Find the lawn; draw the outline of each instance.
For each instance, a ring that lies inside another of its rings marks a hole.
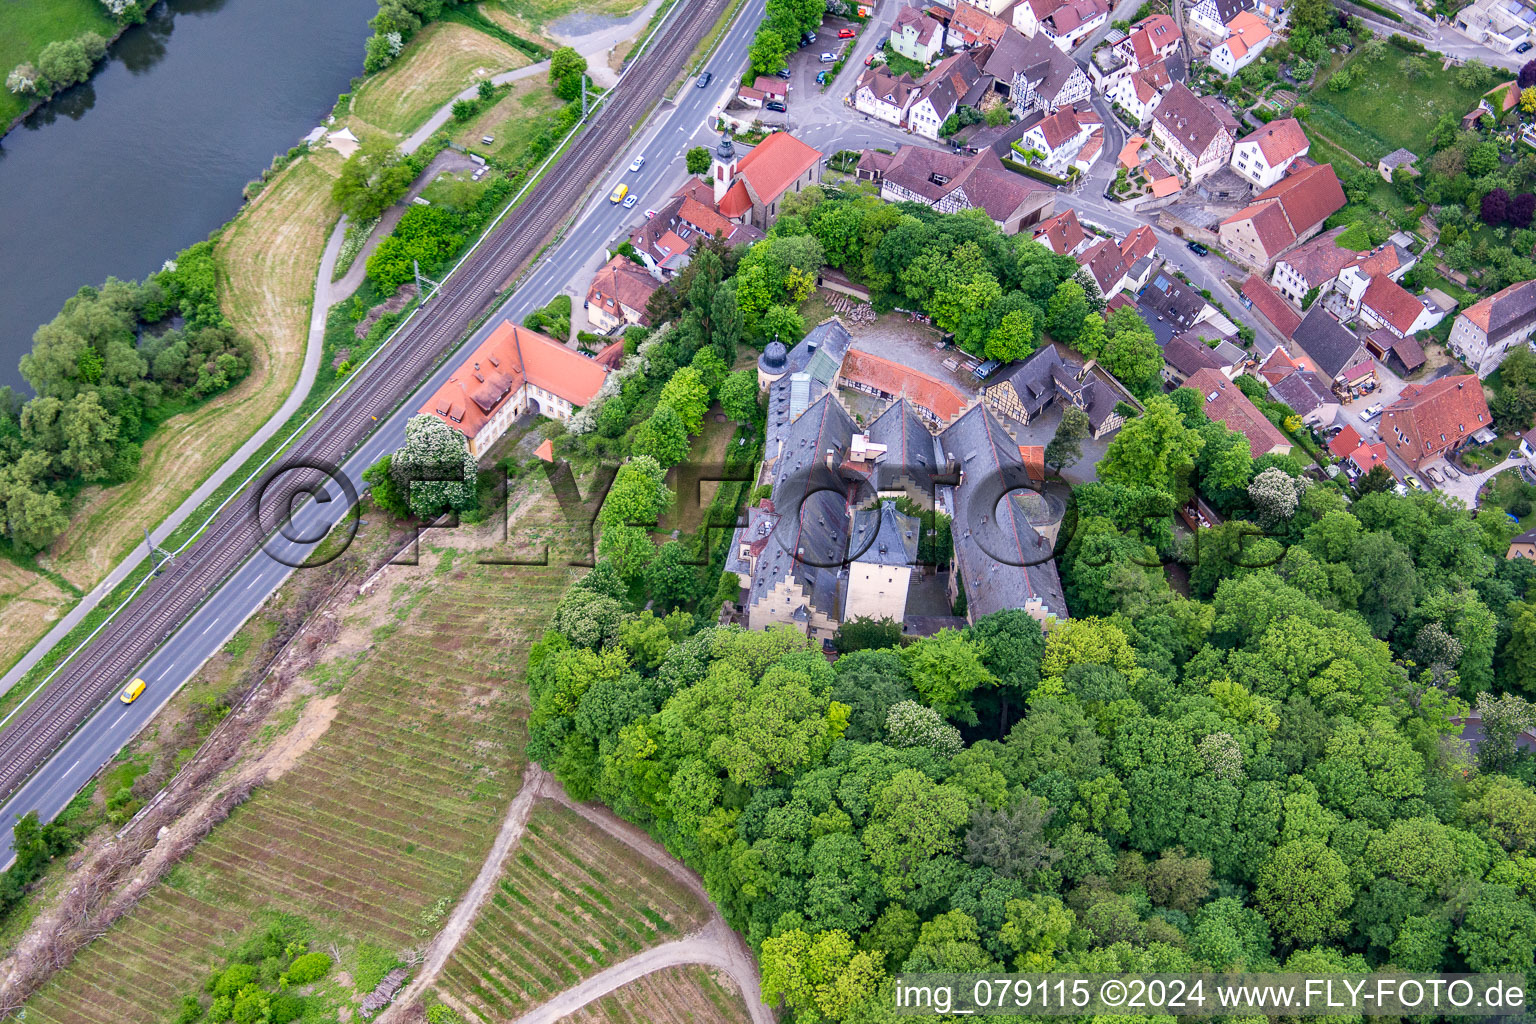
[[[467,1021],[491,1024],[513,1020],[579,981],[662,942],[685,935],[704,923],[708,912],[697,896],[638,852],[560,804],[542,800],[535,805],[523,837],[507,858],[498,887],[450,958],[438,980],[435,999],[451,1004]]]
[[[1515,516],[1524,522],[1536,506],[1536,488],[1522,480],[1519,469],[1512,469],[1496,475],[1492,480],[1482,502],[1483,507],[1495,507]]]
[[[526,54],[477,30],[458,23],[437,22],[419,31],[399,58],[389,69],[368,79],[356,92],[351,108],[356,117],[375,128],[402,136],[409,134],[455,94],[485,78],[527,65],[531,61]]]
[[[48,563],[83,590],[92,586],[142,538],[142,526],[159,522],[276,411],[296,383],[304,355],[315,279],[326,238],[339,212],[329,197],[333,177],[320,157],[310,157],[291,164],[225,229],[217,245],[222,309],[235,327],[254,346],[253,370],[238,386],[191,411],[173,416],[158,427],[145,446],[140,470],[133,480],[115,487],[86,489],[76,503],[70,525],[48,552]]]
[[[99,0],[4,0],[0,5],[0,79],[23,61],[35,60],[48,43],[77,36],[87,31],[94,31],[109,39],[117,30],[115,22],[108,16]],[[27,108],[31,100],[0,88],[0,131]]]
[[[1372,164],[1398,147],[1423,152],[1428,134],[1444,113],[1460,116],[1475,106],[1485,89],[1461,87],[1456,81],[1456,69],[1442,71],[1436,63],[1422,79],[1410,80],[1397,71],[1402,52],[1389,47],[1390,57],[1362,74],[1356,84],[1341,93],[1330,92],[1321,78],[1308,96],[1309,121],[1362,160]],[[1353,57],[1341,67],[1350,67],[1359,57]]]
[[[550,35],[548,29],[551,24],[578,10],[584,17],[599,16],[618,18],[627,15],[644,5],[642,0],[487,0],[482,5],[483,14],[515,31],[514,25],[530,27],[546,36]],[[503,12],[515,20],[508,21],[497,16]]]
[[[662,969],[620,988],[561,1020],[558,1024],[737,1024],[750,1018],[737,986],[726,976],[699,964]]]
[[[527,699],[522,679],[528,647],[539,635],[571,576],[565,567],[482,566],[451,551],[414,569],[400,569],[350,608],[336,608],[341,634],[322,649],[328,658],[305,676],[330,715],[308,747],[276,780],[261,787],[112,930],[92,944],[29,1003],[27,1020],[65,1024],[88,1021],[157,1022],[171,1019],[182,995],[196,991],[225,944],[275,910],[301,916],[344,950],[373,943],[391,957],[423,943],[478,871],[521,780]]]
[[[543,74],[512,83],[507,94],[455,132],[454,142],[497,161],[501,166],[512,168],[520,166],[543,125],[543,119],[565,105],[554,94]],[[495,140],[491,147],[484,146],[480,139],[489,135]]]

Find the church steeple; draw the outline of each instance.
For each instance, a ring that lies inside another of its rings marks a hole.
[[[731,135],[723,134],[715,151],[711,171],[714,201],[717,206],[723,199],[735,178],[738,162]]]

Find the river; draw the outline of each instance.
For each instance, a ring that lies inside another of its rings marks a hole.
[[[376,0],[165,0],[147,22],[124,33],[92,79],[61,94],[0,141],[0,373],[0,384],[26,387],[16,367],[38,325],[48,321],[79,287],[112,277],[142,279],[182,248],[204,238],[238,211],[244,186],[326,116],[353,76],[361,74],[362,52]]]

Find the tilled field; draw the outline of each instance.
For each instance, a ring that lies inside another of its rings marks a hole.
[[[704,966],[688,965],[659,970],[594,1001],[576,1013],[561,1019],[560,1024],[737,1024],[750,1018],[736,985],[722,974]]]
[[[328,678],[341,688],[336,718],[303,758],[276,782],[259,789],[118,926],[93,943],[29,1003],[26,1020],[75,1024],[163,1021],[173,1016],[181,996],[197,990],[225,944],[252,925],[263,911],[287,911],[303,916],[342,945],[367,941],[398,952],[422,944],[438,926],[439,900],[451,905],[475,876],[521,778],[527,699],[521,676],[528,646],[539,634],[571,575],[565,568],[518,568],[471,565],[418,582],[397,629]]]
[[[508,858],[498,888],[448,962],[439,981],[437,997],[458,1009],[468,1019],[494,1024],[513,1019],[574,984],[649,947],[685,934],[706,922],[708,910],[699,899],[639,853],[559,804],[542,802],[535,807],[521,841]]]

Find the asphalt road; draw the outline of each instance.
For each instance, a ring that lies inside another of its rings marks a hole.
[[[121,749],[276,590],[321,537],[350,511],[342,487],[332,484],[324,501],[308,502],[299,509],[287,534],[307,544],[274,537],[262,552],[247,560],[138,671],[148,689],[130,706],[114,699],[98,711],[0,809],[0,863],[10,862],[13,820],[34,809],[46,821],[57,815],[100,768],[114,758]],[[714,77],[709,87],[700,90],[690,82],[679,90],[677,102],[663,107],[654,126],[642,132],[593,191],[587,207],[559,243],[545,254],[497,311],[462,347],[476,346],[505,319],[520,319],[577,280],[591,257],[622,231],[643,219],[645,206],[659,204],[671,190],[666,183],[679,176],[684,151],[699,136],[712,108],[726,97],[732,79],[744,70],[746,52],[765,0],[750,0],[707,65]],[[403,444],[405,423],[456,368],[460,356],[449,358],[339,469],[357,492],[363,490],[362,471]],[[622,179],[641,199],[632,210],[608,202],[608,193]],[[639,173],[626,170],[636,154],[648,157]]]

